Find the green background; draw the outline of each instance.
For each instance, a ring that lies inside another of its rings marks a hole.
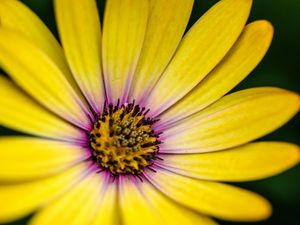
[[[299,58],[300,48],[298,43],[300,40],[300,1],[296,0],[287,0],[283,1],[277,0],[255,0],[249,21],[260,19],[266,19],[272,22],[275,28],[275,36],[271,48],[263,61],[235,90],[258,86],[276,86],[300,92],[300,63]],[[238,183],[237,185],[254,191],[263,195],[270,200],[274,209],[273,216],[269,219],[265,221],[251,224],[256,225],[296,225],[300,224],[300,165],[284,173],[265,180],[245,183]],[[300,135],[300,117],[298,115],[281,129],[263,138],[263,140],[274,140],[287,141],[300,144],[299,133]],[[57,32],[54,19],[52,0],[24,0],[24,2],[37,13],[53,32],[57,37]],[[218,1],[215,0],[195,0],[195,4],[190,22],[189,27],[211,6]],[[15,132],[0,126],[0,135],[4,135],[15,134]],[[10,225],[17,225],[26,224],[27,218],[10,224]],[[219,221],[223,225],[235,225],[247,223],[238,223]],[[99,5],[100,11],[103,15],[103,0]]]

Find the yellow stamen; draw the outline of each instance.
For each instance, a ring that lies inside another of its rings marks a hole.
[[[93,129],[90,133],[90,146],[94,157],[98,166],[109,171],[112,175],[125,174],[133,174],[137,175],[141,173],[145,167],[150,166],[158,150],[158,135],[155,135],[151,125],[156,121],[145,117],[144,108],[141,110],[139,106],[133,103],[126,105],[122,105],[120,108],[111,104],[103,112],[94,124]]]

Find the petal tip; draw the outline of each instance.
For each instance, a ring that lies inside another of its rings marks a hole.
[[[256,222],[263,221],[267,219],[272,215],[273,209],[271,203],[265,198],[259,195],[257,195],[258,199],[257,199],[258,201],[256,205],[255,203],[255,209],[247,216],[249,217],[240,220],[236,220],[236,221],[245,222]]]
[[[285,104],[287,109],[288,109],[295,114],[299,112],[300,108],[300,95],[298,93],[288,90],[280,88],[275,88],[279,91],[278,94],[280,94],[283,98],[284,96],[284,104]]]
[[[300,95],[297,93],[291,91],[287,91],[287,96],[286,98],[288,106],[289,106],[294,109],[295,109],[295,113],[299,112],[300,108]]]
[[[263,20],[258,20],[253,23],[255,23],[259,24],[261,28],[262,29],[269,32],[273,34],[274,32],[274,28],[271,22],[267,20],[261,19]]]
[[[290,155],[289,153],[290,157],[291,167],[297,165],[300,161],[300,147],[297,145],[290,144],[292,145],[292,148],[290,150]]]
[[[262,204],[261,209],[258,215],[257,216],[257,220],[260,221],[268,219],[272,214],[273,208],[272,210],[272,206],[269,201],[263,198],[262,199]]]

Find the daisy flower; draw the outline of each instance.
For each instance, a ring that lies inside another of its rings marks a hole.
[[[275,130],[285,123],[299,111],[299,95],[283,89],[271,87],[252,88],[225,95],[250,73],[263,57],[269,47],[273,33],[272,24],[263,20],[255,21],[246,25],[252,2],[248,0],[221,0],[205,13],[183,37],[193,5],[193,0],[106,0],[102,30],[95,0],[74,1],[70,0],[53,0],[61,45],[36,15],[18,0],[0,0],[0,66],[10,77],[0,76],[0,124],[28,135],[20,136],[1,136],[0,144],[0,223],[9,222],[35,212],[28,224],[33,225],[73,224],[80,225],[151,225],[155,224],[168,225],[212,225],[217,223],[211,217],[233,221],[255,221],[267,218],[271,212],[271,207],[267,200],[256,194],[225,183],[255,180],[268,177],[288,169],[299,162],[299,147],[293,144],[280,142],[250,142]]]

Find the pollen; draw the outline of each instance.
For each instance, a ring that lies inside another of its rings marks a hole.
[[[108,107],[104,106],[103,112],[98,118],[94,124],[89,136],[90,147],[96,163],[101,169],[109,171],[112,175],[129,174],[137,175],[141,174],[146,167],[150,167],[155,159],[159,149],[159,135],[154,132],[152,125],[158,121],[145,116],[149,110],[146,110],[133,102],[119,106],[119,102],[117,105],[109,104]]]

